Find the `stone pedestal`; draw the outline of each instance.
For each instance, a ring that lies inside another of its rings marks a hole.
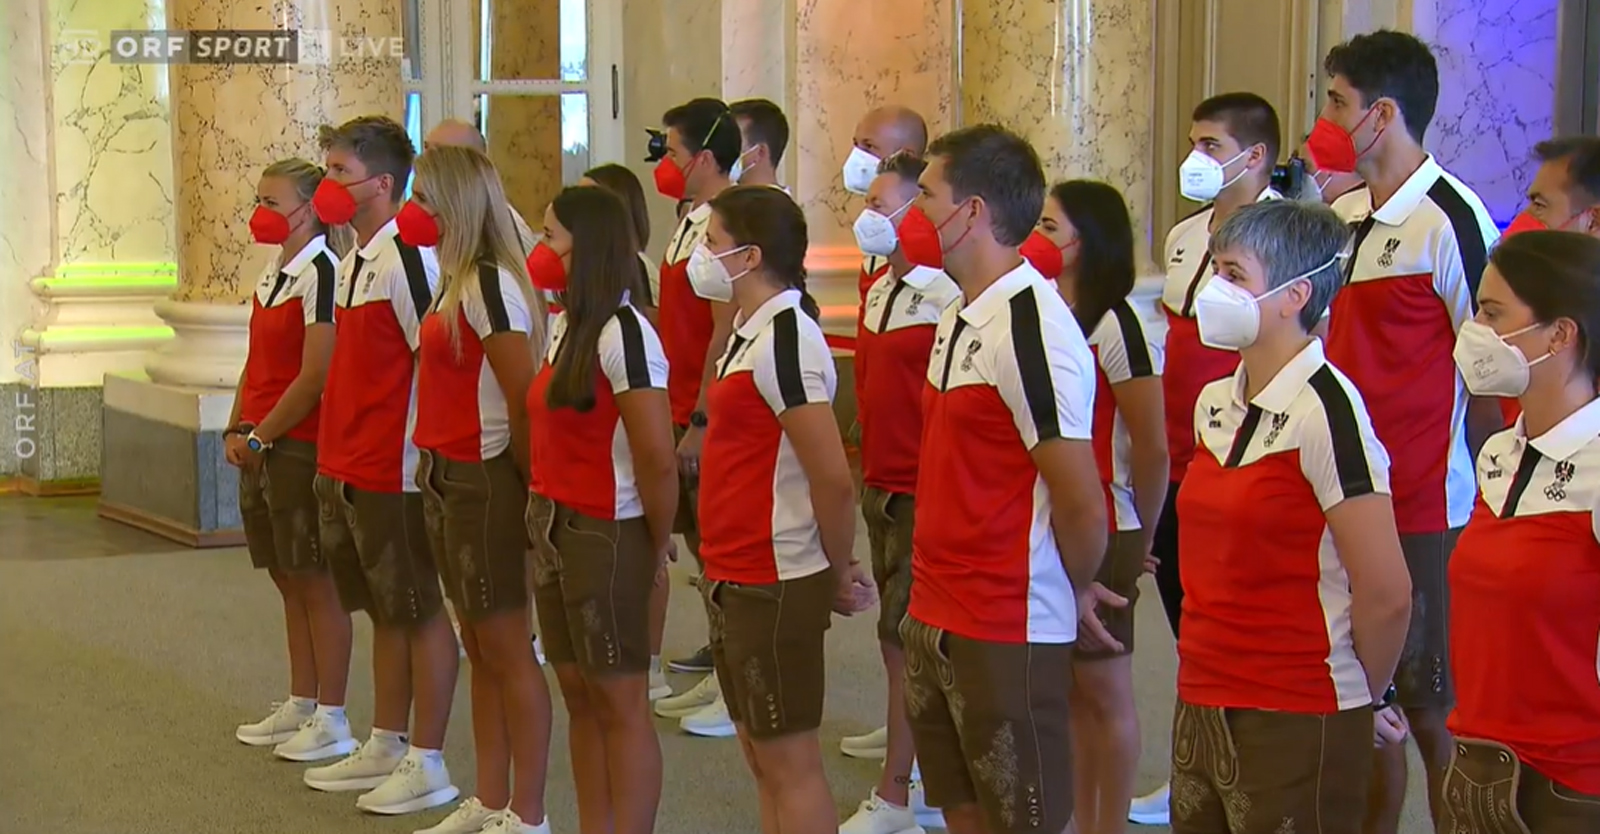
[[[104,453],[100,463],[103,474],[99,514],[193,547],[235,546],[244,543],[238,504],[238,471],[223,459],[223,434],[234,401],[231,391],[160,384],[139,373],[108,374],[104,386]]]

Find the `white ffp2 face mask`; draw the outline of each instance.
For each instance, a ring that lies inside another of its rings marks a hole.
[[[865,195],[877,174],[877,170],[881,160],[872,154],[863,150],[859,147],[853,146],[844,164],[842,172],[844,186],[847,191],[859,195]]]
[[[1224,189],[1244,176],[1248,168],[1242,170],[1230,180],[1225,179],[1225,167],[1232,164],[1246,155],[1250,149],[1245,150],[1225,162],[1220,162],[1198,149],[1193,149],[1180,166],[1180,191],[1185,198],[1199,202],[1207,202],[1215,199]]]
[[[1338,261],[1337,256],[1317,268],[1297,276],[1258,297],[1219,276],[1213,276],[1195,298],[1195,314],[1202,344],[1216,349],[1237,351],[1253,345],[1258,338],[1260,323],[1260,302],[1271,297],[1333,265]]]
[[[751,247],[743,246],[718,254],[711,252],[703,242],[692,251],[687,267],[688,277],[692,288],[698,297],[710,300],[725,301],[731,299],[731,286],[732,282],[748,273],[748,269],[736,275],[730,275],[722,259]]]
[[[1512,398],[1523,396],[1529,386],[1531,367],[1549,358],[1549,352],[1530,362],[1519,348],[1509,344],[1506,340],[1538,328],[1539,324],[1530,325],[1502,336],[1487,325],[1469,319],[1459,330],[1452,356],[1468,390],[1473,395]]]
[[[888,216],[870,208],[864,209],[853,224],[853,230],[859,247],[865,255],[880,257],[887,257],[897,249],[899,244],[896,225],[894,219],[909,208],[911,200]]]
[[[755,146],[742,152],[731,167],[729,174],[730,183],[738,184],[746,170],[743,158],[755,150]]]

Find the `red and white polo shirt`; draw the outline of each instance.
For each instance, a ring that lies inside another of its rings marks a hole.
[[[1161,299],[1168,326],[1165,342],[1166,366],[1162,376],[1170,466],[1170,481],[1180,483],[1195,452],[1195,435],[1191,417],[1200,391],[1206,384],[1234,373],[1239,361],[1238,353],[1207,347],[1201,343],[1194,309],[1195,297],[1214,274],[1210,249],[1211,225],[1214,218],[1214,204],[1207,204],[1175,225],[1166,238],[1165,255],[1166,270]],[[1258,197],[1258,202],[1282,198],[1278,192],[1268,187]]]
[[[421,318],[431,305],[438,281],[438,265],[433,249],[408,246],[400,241],[392,219],[364,246],[345,257],[339,264],[340,283],[336,297],[336,342],[322,399],[318,455],[319,473],[371,492],[416,491],[415,473],[418,456],[411,437],[416,413],[416,352],[420,344]]]
[[[858,275],[858,287],[860,295],[857,320],[857,341],[854,354],[854,378],[853,383],[858,411],[865,396],[865,385],[863,373],[864,357],[863,358],[867,298],[872,286],[891,269],[887,258],[875,256],[864,256]]]
[[[1131,462],[1132,440],[1116,399],[1113,387],[1137,379],[1162,376],[1164,363],[1163,348],[1152,340],[1146,324],[1132,302],[1126,299],[1111,308],[1087,339],[1097,361],[1094,418],[1092,435],[1096,459],[1107,494],[1109,523],[1113,531],[1141,530],[1145,520],[1140,519],[1135,505]]]
[[[669,362],[669,394],[674,424],[686,427],[698,401],[709,346],[713,335],[714,325],[710,301],[697,296],[688,277],[688,262],[693,250],[704,241],[712,210],[708,202],[695,207],[681,219],[666,249],[660,271],[660,294],[657,300],[662,343]]]
[[[474,462],[497,458],[510,444],[510,423],[506,396],[485,354],[483,342],[498,334],[513,332],[525,336],[530,332],[532,319],[528,301],[512,271],[483,265],[462,289],[460,303],[455,313],[457,334],[454,338],[437,301],[422,323],[419,357],[417,412],[414,440],[418,448],[431,450],[453,461]]]
[[[1451,661],[1458,701],[1448,723],[1453,735],[1503,742],[1533,769],[1556,782],[1583,794],[1600,795],[1600,514],[1600,401],[1596,399],[1539,437],[1528,439],[1523,421],[1487,440],[1476,461],[1481,496],[1449,562]]]
[[[253,296],[249,330],[249,346],[240,406],[240,421],[254,426],[264,420],[301,372],[306,328],[316,324],[332,323],[337,276],[337,261],[321,235],[314,237],[280,269],[275,263],[264,271]],[[319,408],[315,405],[305,418],[285,433],[287,437],[313,443],[318,440]]]
[[[959,288],[942,270],[918,266],[898,278],[886,270],[873,285],[865,300],[856,353],[856,377],[864,484],[893,493],[911,494],[915,491],[923,425],[921,402],[937,327],[943,311],[961,294]]]
[[[739,319],[708,396],[710,420],[702,447],[699,516],[705,575],[712,580],[762,584],[806,577],[829,568],[811,502],[809,482],[778,417],[784,412],[803,405],[832,403],[837,381],[833,360],[819,325],[801,309],[801,292],[789,289],[773,297],[747,319]]]
[[[1349,580],[1326,521],[1326,512],[1346,500],[1374,493],[1389,494],[1388,455],[1373,430],[1360,392],[1324,355],[1321,341],[1314,339],[1250,401],[1244,400],[1245,372],[1242,365],[1232,377],[1206,385],[1196,405],[1197,452],[1178,494],[1184,626],[1179,641],[1179,697],[1189,704],[1322,714],[1370,704],[1365,671],[1353,648]]]
[[[863,257],[862,264],[858,273],[858,288],[862,304],[865,304],[869,292],[881,277],[889,271],[889,260],[884,257],[867,255]]]
[[[1430,156],[1382,207],[1372,207],[1370,190],[1361,188],[1338,199],[1333,208],[1353,225],[1354,235],[1345,270],[1346,284],[1332,301],[1327,344],[1328,358],[1353,380],[1371,406],[1372,421],[1384,445],[1395,453],[1392,474],[1396,518],[1400,534],[1439,532],[1464,525],[1472,510],[1474,491],[1472,465],[1465,437],[1466,390],[1452,358],[1457,330],[1474,315],[1476,290],[1498,232],[1480,199]]]
[[[631,519],[645,515],[639,494],[629,438],[617,407],[617,397],[632,391],[667,389],[668,364],[657,333],[625,294],[620,307],[600,331],[593,406],[581,411],[571,407],[552,408],[546,401],[556,360],[569,332],[568,312],[557,315],[544,366],[536,376],[527,396],[531,435],[530,452],[532,467],[531,491],[588,516],[601,519]]]
[[[923,398],[924,427],[918,476],[911,615],[925,623],[970,639],[1004,643],[1072,643],[1078,636],[1074,590],[1062,564],[1051,524],[1050,494],[1030,455],[1034,446],[1057,438],[1090,441],[1095,390],[1095,359],[1068,306],[1026,260],[969,302],[958,300],[945,309],[938,326]]]

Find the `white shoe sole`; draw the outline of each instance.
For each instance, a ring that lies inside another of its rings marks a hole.
[[[274,749],[274,755],[285,760],[304,763],[320,761],[347,755],[354,752],[360,745],[353,739],[347,739],[327,746],[309,751],[285,752]]]
[[[842,754],[848,757],[859,759],[874,760],[881,760],[886,758],[887,751],[887,747],[875,748],[865,748],[847,747],[841,746],[841,750]]]
[[[236,730],[236,739],[247,746],[260,747],[275,746],[283,743],[294,737],[298,731],[293,730],[265,736],[251,736]]]
[[[663,685],[661,687],[650,689],[647,696],[650,702],[655,702],[670,696],[673,694],[672,689],[670,685]]]
[[[673,708],[666,706],[657,701],[652,709],[658,717],[672,719],[681,719],[694,714],[710,705],[714,701],[709,701],[699,704]]]
[[[736,736],[736,727],[731,722],[723,725],[707,726],[692,726],[680,725],[682,730],[691,735],[712,738],[723,738]]]
[[[335,781],[329,781],[313,778],[308,775],[304,776],[303,780],[307,786],[319,791],[333,793],[337,792],[368,791],[375,789],[387,781],[389,773],[375,776]]]
[[[1135,824],[1150,826],[1163,826],[1170,825],[1170,810],[1158,812],[1130,812],[1128,816],[1129,821]]]
[[[401,803],[382,806],[364,804],[364,796],[358,799],[356,804],[359,809],[373,814],[394,816],[414,813],[430,809],[450,802],[456,799],[460,793],[457,787],[452,785]]]

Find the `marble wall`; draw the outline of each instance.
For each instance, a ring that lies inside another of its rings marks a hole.
[[[336,48],[325,63],[282,65],[179,65],[171,68],[173,157],[176,174],[176,224],[183,231],[178,245],[179,301],[241,302],[268,253],[251,242],[247,224],[260,171],[275,160],[295,156],[318,159],[317,128],[359,115],[383,114],[399,120],[403,117],[399,60],[385,52],[381,58]],[[212,0],[167,0],[169,29],[244,29],[297,28],[329,30],[343,37],[394,38],[401,32],[400,7],[394,0],[281,0],[260,4],[217,3]]]
[[[50,0],[50,41],[58,46],[53,55],[53,141],[60,263],[97,262],[147,263],[172,261],[173,247],[172,152],[167,95],[167,68],[159,65],[113,64],[103,42],[93,52],[75,47],[92,37],[106,38],[110,30],[160,28],[164,0]]]
[[[795,112],[805,115],[796,121],[792,153],[796,156],[795,194],[808,215],[813,247],[855,247],[850,227],[861,208],[860,199],[843,190],[841,167],[850,150],[855,125],[869,109],[884,104],[902,104],[920,112],[927,121],[931,137],[947,131],[956,123],[956,104],[953,86],[954,0],[899,0],[867,3],[856,0],[795,0]],[[969,18],[984,1],[965,0]]]
[[[49,167],[51,59],[46,50],[47,13],[42,0],[7,0],[0,9],[0,60],[5,61],[0,74],[0,111],[8,115],[0,120],[0,170],[5,172],[5,198],[0,201],[0,383],[37,379],[31,352],[20,345],[21,334],[32,322],[34,299],[28,281],[48,271],[53,257],[54,217]],[[0,448],[0,475],[5,473],[5,448]]]
[[[1439,104],[1425,143],[1443,164],[1479,193],[1495,220],[1507,224],[1521,209],[1537,163],[1531,157],[1533,145],[1552,136],[1560,0],[1416,0],[1415,34],[1433,46],[1439,64],[1440,86]]]
[[[557,97],[541,96],[489,95],[483,118],[490,157],[495,161],[512,204],[536,228],[544,209],[563,185],[562,101]],[[491,0],[490,78],[497,80],[552,80],[561,78],[560,25],[560,3],[549,0]]]
[[[796,0],[742,0],[722,4],[722,96],[729,101],[759,97],[774,101],[788,113],[794,112],[795,92],[793,81],[795,76]]]
[[[1019,132],[1039,150],[1048,180],[1088,177],[1103,180],[1123,190],[1142,240],[1148,241],[1152,199],[1149,153],[1154,132],[1153,17],[1150,0],[964,0],[961,22],[959,94],[962,124],[995,122]]]

